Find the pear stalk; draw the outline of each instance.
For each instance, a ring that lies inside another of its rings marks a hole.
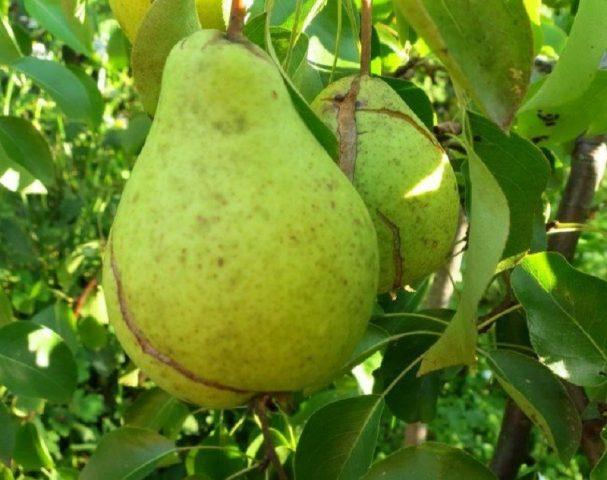
[[[361,47],[360,75],[368,75],[370,74],[372,42],[372,0],[362,0],[361,5],[361,31],[360,33]]]
[[[233,0],[232,2],[229,22],[227,30],[227,37],[232,40],[238,39],[242,35],[247,9],[246,5],[244,0]]]

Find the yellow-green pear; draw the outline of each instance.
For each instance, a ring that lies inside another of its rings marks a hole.
[[[135,41],[139,28],[147,12],[151,7],[154,0],[109,0],[110,7],[131,43]],[[222,2],[221,0],[196,0],[196,6],[201,26],[208,29],[225,29]]]
[[[121,343],[134,362],[160,386],[177,397],[211,408],[232,408],[262,393],[291,392],[327,382],[342,368],[365,331],[375,297],[379,264],[376,235],[370,216],[361,198],[304,124],[294,107],[279,71],[264,51],[246,41],[231,41],[220,31],[201,30],[177,44],[167,59],[157,112],[147,141],[127,183],[114,222],[104,260],[104,284],[109,316]]]
[[[314,100],[312,107],[325,123],[337,133],[344,144],[343,135],[355,135],[352,145],[355,156],[353,183],[367,205],[377,229],[380,258],[379,292],[384,293],[421,279],[434,271],[444,263],[452,249],[458,221],[459,203],[456,179],[445,152],[419,119],[394,90],[380,79],[364,75],[343,78],[330,85]],[[345,102],[353,102],[351,125],[347,125],[349,112],[344,112]]]

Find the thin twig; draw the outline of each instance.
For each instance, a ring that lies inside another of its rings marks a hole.
[[[89,281],[83,290],[74,303],[73,312],[76,317],[79,317],[83,308],[92,292],[97,288],[98,282],[97,278],[94,277]]]
[[[283,466],[280,461],[273,443],[269,423],[269,419],[267,413],[267,406],[271,399],[269,395],[263,395],[253,400],[254,404],[253,406],[255,413],[259,420],[266,450],[266,455],[267,459],[273,466],[278,476],[279,480],[289,480]]]
[[[232,0],[229,23],[227,30],[227,37],[232,40],[237,40],[241,38],[245,21],[247,10],[244,0]]]
[[[373,27],[372,14],[372,0],[362,0],[361,5],[361,54],[360,71],[361,75],[366,75],[370,74],[371,61],[372,55],[372,31]]]

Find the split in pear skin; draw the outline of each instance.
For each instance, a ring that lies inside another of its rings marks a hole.
[[[154,382],[173,395],[208,408],[232,408],[261,394],[299,391],[328,382],[342,369],[365,332],[375,299],[379,266],[375,228],[362,199],[305,125],[295,109],[280,74],[267,53],[245,40],[230,40],[220,31],[202,30],[175,45],[165,66],[159,103],[151,131],[123,192],[105,254],[103,280],[109,316],[119,339],[129,356]]]
[[[342,159],[349,156],[352,164],[347,168],[353,168],[353,183],[368,207],[377,230],[380,259],[379,293],[390,292],[421,279],[438,269],[451,253],[457,229],[459,212],[459,198],[455,174],[443,149],[414,113],[391,87],[380,79],[364,75],[343,78],[326,87],[312,103],[312,108],[337,135],[341,143]]]
[[[130,42],[134,43],[140,26],[146,14],[151,7],[153,0],[109,0],[110,6],[117,20],[123,29]],[[224,30],[225,25],[221,0],[196,0],[196,6],[199,18],[202,28]]]

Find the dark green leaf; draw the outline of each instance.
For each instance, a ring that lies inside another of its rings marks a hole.
[[[173,442],[150,430],[143,429],[129,426],[125,426],[106,435],[101,441],[95,452],[80,475],[80,480],[141,480],[148,476],[165,457],[175,450]]]
[[[184,403],[160,389],[155,388],[150,390],[143,392],[125,413],[125,423],[129,425],[165,433],[169,437],[171,437],[180,430],[183,423],[189,412]]]
[[[2,403],[0,403],[0,424],[3,428],[0,428],[0,462],[3,462],[8,465],[13,454],[16,439],[17,425],[16,418],[11,413],[9,409]]]
[[[590,475],[590,480],[602,480],[607,478],[607,452],[603,454],[603,455],[592,471]],[[605,430],[602,435],[604,443],[607,445],[607,430]]]
[[[578,449],[581,436],[581,420],[574,404],[562,383],[544,366],[534,359],[512,351],[496,350],[488,354],[490,365],[503,388],[532,421],[542,430],[552,447],[556,449],[562,462],[568,462]]]
[[[15,164],[34,178],[39,180],[46,186],[54,185],[54,163],[50,149],[46,140],[31,123],[20,118],[12,117],[0,117],[0,144],[2,148],[0,154],[6,154],[9,161]]]
[[[543,252],[526,257],[514,271],[511,278],[515,294],[527,312],[531,341],[542,362],[546,364],[554,373],[578,385],[595,386],[605,382],[607,375],[607,324],[604,320],[604,313],[607,308],[607,282],[576,270],[560,254]]]
[[[411,82],[407,80],[391,77],[382,76],[380,78],[394,89],[405,102],[414,112],[430,131],[434,123],[434,112],[430,100],[424,91]]]
[[[438,443],[428,442],[421,445],[403,449],[376,463],[361,480],[436,480],[440,479],[451,480],[496,480],[495,476],[484,465],[462,450]]]
[[[13,320],[12,309],[11,305],[10,300],[1,288],[0,290],[0,327],[1,327],[9,323]]]
[[[346,480],[358,478],[366,471],[372,460],[377,440],[380,420],[384,402],[380,396],[370,395],[341,400],[330,404],[314,413],[307,422],[300,438],[295,457],[295,472],[298,480]]]
[[[37,313],[31,320],[52,330],[60,336],[74,353],[80,348],[76,333],[76,318],[71,308],[64,302],[58,302],[53,305],[49,306]]]
[[[19,59],[22,55],[16,42],[11,28],[6,19],[2,18],[0,21],[0,63],[5,64],[9,64]]]
[[[507,199],[510,213],[510,232],[503,255],[503,259],[518,258],[530,250],[533,231],[533,225],[540,203],[542,193],[546,187],[550,171],[549,164],[540,150],[530,142],[513,133],[507,136],[496,125],[480,116],[471,113],[469,117],[474,140],[474,148],[476,152],[495,178]]]
[[[13,456],[16,463],[26,471],[35,471],[44,468],[52,468],[54,463],[38,427],[32,423],[25,423],[18,429],[15,443]]]
[[[391,412],[397,417],[409,423],[420,421],[427,422],[433,419],[436,414],[436,405],[440,384],[440,373],[434,372],[418,378],[419,363],[415,364],[403,377],[402,371],[415,362],[435,343],[448,324],[447,320],[442,318],[434,318],[428,314],[411,314],[389,315],[384,318],[374,320],[375,324],[382,326],[390,333],[390,344],[386,350],[380,369],[375,373],[380,389],[386,388],[400,377],[386,396],[386,402]],[[450,316],[444,315],[445,319]]]
[[[488,117],[503,128],[507,128],[511,123],[528,87],[533,59],[533,40],[531,26],[528,15],[522,1],[484,0],[452,0],[440,2],[431,0],[395,0],[395,7],[401,9],[404,17],[426,41],[447,68],[452,78],[471,95]]]
[[[49,329],[28,321],[17,321],[0,328],[0,382],[15,394],[24,396],[44,398],[54,402],[69,402],[76,385],[77,371],[74,357],[65,343],[56,333]]]
[[[75,121],[87,122],[95,126],[99,121],[97,109],[95,105],[96,100],[90,96],[89,90],[74,73],[58,62],[30,57],[25,57],[11,64],[14,69],[28,76],[39,86],[46,91],[69,118]]]

